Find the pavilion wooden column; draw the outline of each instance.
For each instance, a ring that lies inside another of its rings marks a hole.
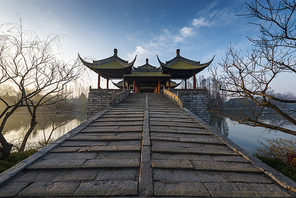
[[[158,78],[158,93],[160,93],[160,78]]]
[[[134,94],[136,89],[135,88],[135,78],[133,81],[133,90]]]
[[[185,77],[185,89],[187,89],[187,79]]]
[[[169,90],[171,87],[171,79],[169,77],[168,86]]]
[[[125,88],[125,78],[123,76],[123,91]]]
[[[98,87],[96,88],[100,89],[100,75],[98,71]]]
[[[110,79],[106,78],[106,88],[109,89],[109,80]]]
[[[193,78],[193,89],[196,89],[196,73],[194,73]]]

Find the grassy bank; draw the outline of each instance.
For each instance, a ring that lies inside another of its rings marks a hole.
[[[18,153],[11,153],[11,154],[8,161],[2,160],[0,160],[0,173],[1,173],[18,163],[35,153],[38,151],[34,149],[32,149],[30,150]]]
[[[291,165],[283,162],[282,160],[273,158],[264,157],[256,156],[259,159],[266,164],[270,166],[276,170],[280,172],[291,179],[296,182],[296,166]]]
[[[287,153],[296,153],[296,138],[285,139],[281,138],[275,138],[271,139],[264,139],[264,143],[263,141],[259,141],[260,147],[256,148],[254,151],[254,155],[266,164],[285,175],[296,182],[296,166],[288,164],[287,155]]]

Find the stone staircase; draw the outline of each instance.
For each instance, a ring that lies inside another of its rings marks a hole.
[[[32,161],[10,177],[3,180],[0,174],[0,197],[135,197],[293,197],[293,192],[286,190],[274,180],[266,175],[263,170],[199,122],[183,109],[161,94],[132,94],[111,108],[107,108],[98,114],[83,127],[78,130],[59,140],[45,152],[37,154],[36,160]]]

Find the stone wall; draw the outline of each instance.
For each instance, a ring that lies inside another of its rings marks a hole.
[[[100,111],[108,106],[112,99],[112,95],[115,93],[122,92],[122,90],[118,89],[92,89],[90,88],[88,96],[87,118],[87,119],[91,117]]]
[[[208,110],[208,104],[207,93],[206,89],[170,89],[169,91],[176,95],[182,102],[184,107],[191,111],[191,112],[195,114],[206,122],[209,123],[209,118],[210,118]]]

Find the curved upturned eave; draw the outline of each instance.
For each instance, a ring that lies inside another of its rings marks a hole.
[[[96,72],[95,69],[94,64],[92,63],[90,63],[86,61],[81,58],[80,54],[78,54],[79,59],[82,61],[83,65],[87,66],[88,68]]]
[[[213,57],[209,62],[198,65],[199,66],[189,64],[189,63],[184,62],[184,63],[189,65],[192,67],[188,68],[173,68],[171,63],[170,67],[169,65],[168,67],[167,65],[163,63],[158,59],[163,69],[176,70],[184,70],[182,71],[186,70],[184,71],[189,70],[195,70],[202,69],[202,70],[210,65],[214,59],[215,56],[213,56]],[[182,62],[184,61],[180,60],[178,61]]]
[[[86,61],[82,59],[80,55],[78,54],[79,57],[83,64],[92,70],[96,72],[98,70],[113,70],[111,69],[118,70],[127,69],[132,68],[136,60],[136,55],[133,61],[127,64],[123,64],[123,63],[115,59],[111,61],[115,61],[123,67],[117,68],[108,67],[102,68],[104,64],[102,64],[98,63],[100,62],[91,63]],[[105,64],[109,64],[110,62],[109,62],[105,63]],[[101,67],[101,68],[99,67],[100,65]]]

